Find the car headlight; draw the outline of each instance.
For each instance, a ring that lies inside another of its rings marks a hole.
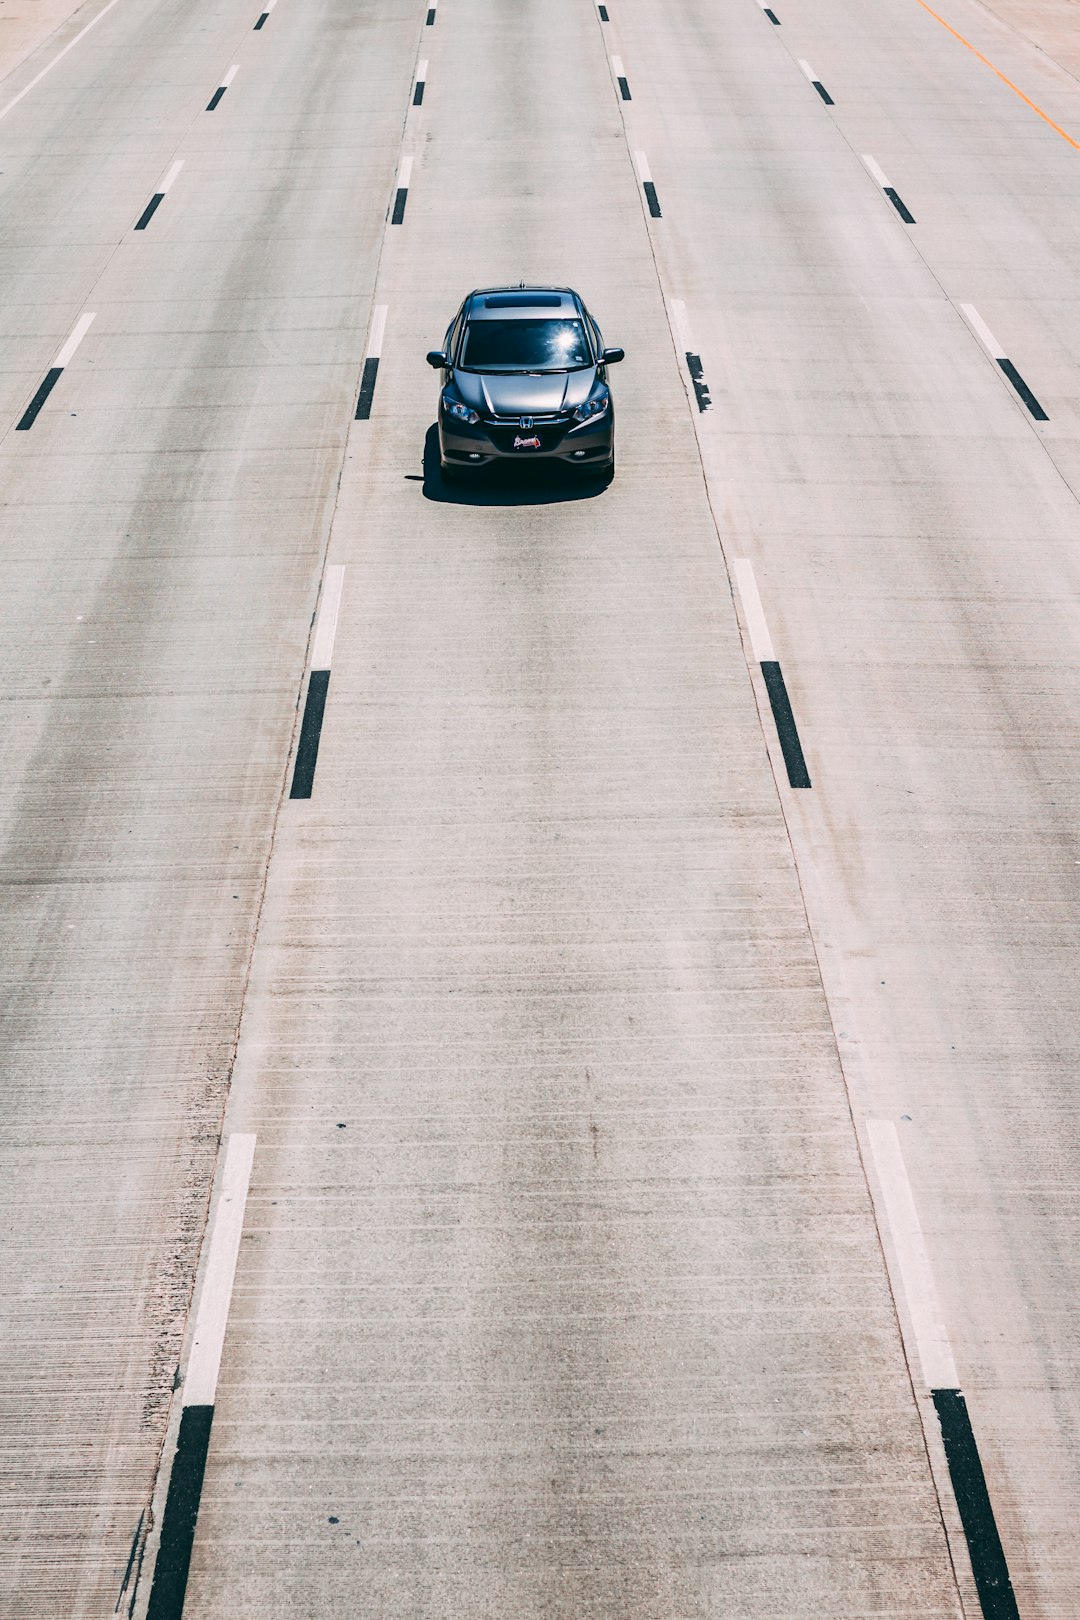
[[[595,395],[574,410],[573,419],[579,423],[584,422],[601,415],[607,411],[610,403],[610,394],[606,393]]]
[[[470,424],[480,422],[479,413],[460,400],[455,399],[444,394],[443,399],[443,404],[446,411],[450,416]]]

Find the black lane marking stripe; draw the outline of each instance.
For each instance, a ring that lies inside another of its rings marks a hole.
[[[267,20],[269,13],[263,12],[257,20],[254,26],[254,31],[260,30],[264,25]]]
[[[605,23],[609,21],[609,16],[607,7],[603,5],[598,5],[598,11],[600,20]]]
[[[144,230],[163,199],[165,193],[158,193],[153,196],[134,227],[135,230]]]
[[[820,81],[814,80],[812,83],[826,105],[834,105],[833,99]]]
[[[662,217],[654,182],[650,181],[643,181],[643,188],[649,207],[650,215],[655,218]]]
[[[313,670],[310,676],[307,696],[297,751],[290,799],[309,799],[311,795],[330,677],[330,670]]]
[[[400,226],[403,222],[407,198],[407,187],[397,188],[390,224]]]
[[[810,788],[811,784],[783,675],[778,661],[761,661],[760,666],[769,697],[775,723],[788,774],[789,783],[792,788]]]
[[[205,1469],[214,1407],[192,1405],[183,1408],[162,1523],[161,1536],[147,1610],[147,1620],[181,1620]]]
[[[370,356],[365,359],[355,416],[355,420],[366,420],[370,418],[373,397],[379,365],[379,358]]]
[[[1049,420],[1048,415],[1025,382],[1011,361],[1003,357],[998,357],[996,361],[1034,418],[1041,421]]]
[[[618,83],[621,96],[624,101],[628,101],[632,100],[627,78],[623,76],[618,76]]]
[[[780,26],[780,23],[778,18],[772,10],[768,8],[764,8],[764,13],[765,15],[773,25]]]
[[[435,22],[436,12],[434,8],[427,11],[426,26],[433,26]]]
[[[207,107],[206,111],[210,112],[214,111],[225,93],[227,86],[219,86]]]
[[[420,80],[416,82],[414,92],[413,105],[418,105],[422,104],[423,98],[425,81]]]
[[[23,415],[17,424],[16,431],[25,431],[29,430],[46,400],[62,373],[63,367],[54,367],[49,370]]]
[[[708,387],[703,375],[703,367],[699,356],[686,350],[685,357],[688,369],[693,384],[699,412],[703,412],[711,407],[712,403]]]
[[[908,224],[916,223],[915,219],[892,186],[884,187],[885,194],[893,204],[903,221]]]
[[[965,1535],[984,1620],[1019,1620],[1019,1614],[964,1396],[958,1389],[931,1390],[939,1421],[951,1479]]]

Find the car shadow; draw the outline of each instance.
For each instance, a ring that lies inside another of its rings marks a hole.
[[[449,482],[441,475],[437,425],[432,423],[425,436],[423,460],[423,496],[430,501],[476,507],[503,507],[557,503],[596,498],[605,492],[608,482],[598,474],[579,473],[560,464],[550,463],[527,466],[488,467],[475,474],[465,474],[461,481]]]

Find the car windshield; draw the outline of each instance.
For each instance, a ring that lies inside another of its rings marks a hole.
[[[579,319],[526,318],[506,320],[484,320],[468,323],[460,364],[465,369],[473,371],[554,371],[581,368],[593,364],[583,324]]]

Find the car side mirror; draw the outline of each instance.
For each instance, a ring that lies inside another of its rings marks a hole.
[[[606,365],[621,362],[625,357],[625,352],[623,348],[619,347],[607,347],[602,350],[601,363]]]
[[[449,363],[448,356],[445,351],[429,351],[426,357],[427,363],[433,368],[438,369],[447,367]]]

